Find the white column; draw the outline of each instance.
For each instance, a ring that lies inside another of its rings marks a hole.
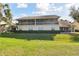
[[[36,25],[36,18],[35,20],[35,27]]]
[[[36,30],[37,29],[36,26],[36,18],[35,20],[35,24],[34,29]]]

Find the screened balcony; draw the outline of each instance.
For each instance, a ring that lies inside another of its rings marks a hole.
[[[59,23],[55,20],[49,19],[34,19],[30,20],[27,20],[19,21],[19,25],[49,25],[53,24],[57,24]]]

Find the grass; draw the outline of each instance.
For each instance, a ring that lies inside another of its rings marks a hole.
[[[79,45],[78,40],[79,42],[78,38],[79,40],[78,33],[77,35],[65,34],[30,34],[20,33],[22,34],[14,33],[9,33],[7,34],[6,32],[5,34],[1,34],[0,37],[0,55],[3,56],[62,56],[60,55],[65,56],[70,56],[77,55],[75,56],[79,55]]]

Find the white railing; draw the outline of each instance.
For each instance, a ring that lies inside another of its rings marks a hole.
[[[57,24],[53,22],[36,22],[36,25],[40,25],[47,24]],[[20,23],[18,24],[22,24],[25,25],[23,24],[28,25],[35,25],[35,22],[22,22],[24,23]]]

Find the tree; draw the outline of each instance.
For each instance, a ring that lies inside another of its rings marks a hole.
[[[10,29],[13,25],[12,20],[12,16],[11,11],[8,4],[4,4],[4,10],[5,18],[4,19],[8,26],[6,29],[6,30]]]
[[[74,6],[73,5],[70,9],[70,14],[69,14],[73,19],[79,23],[79,8],[77,8]],[[71,24],[72,31],[75,27],[75,25]]]
[[[10,28],[11,30],[11,28],[14,24],[12,22],[12,16],[11,11],[8,4],[4,4],[0,3],[0,21],[5,21],[6,22],[5,31],[8,31]],[[1,28],[1,27],[0,26],[0,28]]]
[[[0,20],[1,20],[3,16],[2,13],[3,5],[4,4],[0,3]]]
[[[8,4],[5,4],[4,7],[4,13],[7,19],[6,20],[8,21],[6,21],[10,27],[11,23],[12,25],[12,18],[11,11]]]
[[[79,22],[79,8],[75,8],[75,6],[72,6],[70,9],[70,16],[75,20],[78,22]]]
[[[1,2],[0,4],[0,23],[2,21],[3,16],[2,12],[3,8],[3,4]],[[0,32],[3,32],[4,30],[4,26],[1,26],[1,23],[0,26]]]

